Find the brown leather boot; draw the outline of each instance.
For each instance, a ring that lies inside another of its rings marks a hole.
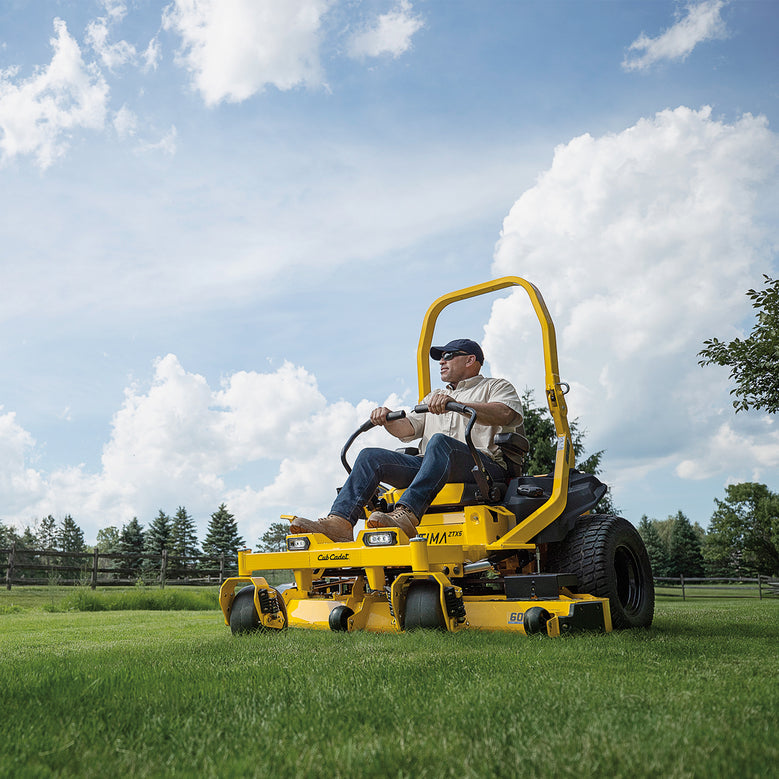
[[[398,504],[392,512],[387,513],[375,511],[371,514],[366,523],[367,527],[373,528],[382,527],[396,527],[402,530],[410,540],[417,535],[416,527],[418,526],[419,520],[413,512],[405,506]]]
[[[346,518],[331,513],[328,516],[315,521],[295,516],[291,521],[290,528],[292,534],[313,533],[319,533],[324,535],[333,542],[350,542],[354,541],[352,524]]]

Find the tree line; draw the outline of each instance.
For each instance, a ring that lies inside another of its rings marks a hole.
[[[235,518],[223,503],[211,514],[205,538],[200,546],[194,519],[184,506],[179,506],[172,518],[162,508],[145,529],[136,516],[120,528],[110,526],[98,531],[96,547],[103,553],[116,553],[124,555],[139,555],[131,565],[139,574],[151,564],[141,556],[146,555],[160,556],[164,551],[170,560],[196,568],[198,556],[214,558],[224,555],[228,565],[234,568],[237,564],[237,551],[245,546]],[[19,550],[48,550],[64,552],[90,552],[95,548],[85,545],[83,532],[71,515],[67,515],[58,523],[51,514],[20,533],[0,522],[0,548],[10,548],[14,543]]]
[[[725,500],[715,499],[716,507],[707,530],[689,520],[681,511],[665,520],[642,518],[638,528],[646,545],[655,576],[717,577],[753,578],[759,575],[779,577],[779,494],[773,493],[766,485],[750,482],[727,486]]]

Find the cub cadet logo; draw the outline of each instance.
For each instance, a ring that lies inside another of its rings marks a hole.
[[[522,624],[523,620],[524,612],[513,612],[509,614],[508,624]]]
[[[429,544],[443,544],[454,538],[462,537],[463,530],[450,530],[448,531],[437,532],[425,534],[419,534],[426,539]]]
[[[326,554],[319,554],[317,560],[320,561],[345,560],[349,559],[349,553],[328,553]]]

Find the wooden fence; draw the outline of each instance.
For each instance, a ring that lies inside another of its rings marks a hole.
[[[779,596],[779,579],[759,575],[757,578],[715,577],[686,577],[682,575],[678,577],[654,577],[656,589],[660,588],[663,596],[680,597],[684,600],[688,597],[728,597],[732,598],[755,597],[759,598]]]
[[[10,590],[13,585],[89,585],[93,590],[98,586],[131,586],[138,583],[157,584],[163,588],[165,584],[194,585],[221,584],[228,576],[236,574],[236,566],[223,554],[217,557],[202,555],[183,558],[170,555],[165,551],[160,554],[127,554],[100,552],[98,548],[87,552],[67,552],[53,549],[37,550],[26,549],[13,544],[10,549],[0,549],[0,561],[6,559],[5,574],[6,588]]]

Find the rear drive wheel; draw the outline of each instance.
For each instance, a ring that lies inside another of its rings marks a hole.
[[[651,566],[645,546],[635,527],[625,519],[611,515],[583,515],[563,541],[549,546],[547,569],[553,572],[576,574],[580,592],[609,599],[612,624],[615,629],[650,627],[654,611],[654,587]]]
[[[405,630],[412,630],[420,628],[446,630],[446,621],[441,607],[439,583],[433,581],[426,581],[422,580],[412,582],[409,587],[406,598],[405,623]]]

